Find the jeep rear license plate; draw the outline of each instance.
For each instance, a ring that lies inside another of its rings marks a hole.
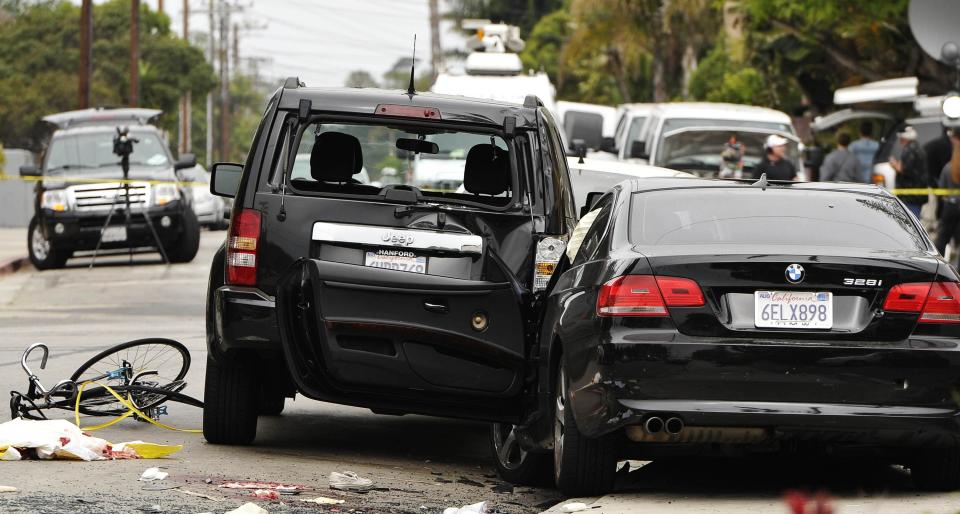
[[[367,251],[365,255],[365,266],[418,273],[424,274],[426,270],[427,261],[427,257],[423,256],[418,256],[412,252],[400,250],[380,250],[375,252]]]
[[[755,326],[759,328],[816,329],[831,329],[833,324],[832,292],[796,292],[774,291],[755,291]]]
[[[127,240],[127,230],[125,226],[117,226],[115,227],[107,227],[103,230],[102,237],[102,242],[122,242]]]

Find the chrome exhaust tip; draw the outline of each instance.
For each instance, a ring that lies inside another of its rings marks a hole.
[[[667,433],[671,435],[678,435],[683,431],[684,427],[684,423],[682,419],[678,417],[671,417],[664,422],[664,428]]]
[[[664,423],[661,417],[654,416],[647,419],[644,423],[644,428],[647,433],[652,434],[656,434],[660,432],[664,429]]]

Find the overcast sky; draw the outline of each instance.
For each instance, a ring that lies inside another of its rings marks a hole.
[[[254,57],[268,59],[260,64],[262,75],[278,78],[295,75],[311,86],[342,86],[350,71],[360,69],[369,71],[378,82],[397,59],[411,54],[413,35],[417,33],[417,55],[423,65],[430,62],[430,32],[427,0],[231,0],[245,7],[238,19],[242,26],[252,27],[240,31],[240,59]],[[209,0],[188,0],[191,10],[190,24],[192,32],[207,32],[209,24],[205,11]],[[177,34],[182,34],[182,0],[164,0],[164,9],[172,20],[172,27]],[[444,49],[463,46],[463,38],[452,31],[452,22],[441,22],[441,44]],[[156,10],[159,0],[140,0]],[[446,2],[441,0],[441,13],[446,9]]]
[[[260,64],[263,75],[280,78],[296,75],[309,85],[328,86],[342,86],[349,72],[359,69],[368,71],[378,80],[401,57],[411,55],[413,35],[417,34],[419,56],[428,64],[430,57],[430,32],[427,0],[241,0],[239,4],[248,6],[240,16],[241,23],[251,27],[240,32],[240,58],[252,57],[267,58]],[[177,31],[181,31],[182,0],[165,0],[165,8]],[[441,34],[441,45],[462,43],[462,39],[451,31],[452,24],[444,22]],[[192,14],[190,23],[197,30],[206,31],[209,23],[206,14]],[[191,0],[191,9],[203,9],[209,0]],[[156,9],[157,0],[143,0]]]

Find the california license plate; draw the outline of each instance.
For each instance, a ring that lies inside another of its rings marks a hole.
[[[369,251],[365,252],[365,266],[425,274],[427,262],[427,257],[423,256],[418,256],[412,252],[400,250],[380,250],[375,252]]]
[[[106,227],[103,232],[101,237],[103,242],[107,243],[110,242],[122,242],[127,240],[127,230],[125,226],[117,226],[115,227]]]
[[[796,292],[774,291],[755,291],[755,326],[759,328],[812,329],[831,329],[833,324],[832,292]]]

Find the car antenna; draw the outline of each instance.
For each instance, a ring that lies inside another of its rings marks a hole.
[[[414,81],[415,77],[415,66],[416,44],[416,34],[414,34],[413,47],[413,57],[411,63],[411,68],[409,82],[407,90],[407,94],[412,96],[416,94]]]
[[[765,191],[769,184],[767,178],[767,173],[762,173],[760,178],[756,182],[751,185],[755,187],[759,187]]]

